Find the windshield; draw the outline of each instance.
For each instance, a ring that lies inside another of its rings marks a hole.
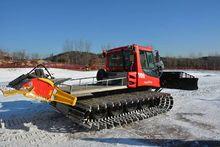
[[[152,52],[140,50],[140,60],[143,71],[148,74],[152,75],[157,76],[157,74],[154,69],[155,69],[155,65],[153,53]]]
[[[141,64],[143,69],[151,69],[155,68],[154,57],[152,52],[144,51],[140,51],[140,56]]]

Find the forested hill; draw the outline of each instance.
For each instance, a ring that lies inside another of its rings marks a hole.
[[[101,54],[97,54],[89,52],[72,51],[68,51],[70,52],[66,52],[55,55],[51,55],[51,56],[45,59],[46,60],[54,62],[70,64],[86,66],[100,66],[105,63],[103,63],[103,59]]]
[[[162,59],[164,63],[166,68],[173,69],[199,69],[216,70],[220,70],[220,56],[205,56],[207,57],[191,58],[184,58],[168,57],[162,58]]]

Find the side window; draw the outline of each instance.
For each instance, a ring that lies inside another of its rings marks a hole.
[[[128,51],[124,51],[123,55],[124,53],[124,64],[125,68],[129,68],[131,63],[130,60],[130,52]]]
[[[155,67],[154,62],[154,58],[152,53],[150,52],[146,52],[147,54],[148,67],[150,68],[154,68]]]
[[[123,61],[122,54],[120,53],[114,53],[116,54],[111,54],[109,57],[109,62],[110,60],[109,65],[110,66],[123,66],[123,62],[121,61]]]
[[[129,50],[122,50],[121,52],[121,50],[117,52],[113,52],[113,53],[108,55],[109,67],[113,68],[117,68],[117,70],[128,71],[132,71],[136,69],[135,57],[133,53]]]
[[[148,68],[148,63],[147,63],[145,51],[140,51],[140,59],[142,68]]]

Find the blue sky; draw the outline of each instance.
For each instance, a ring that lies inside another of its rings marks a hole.
[[[26,49],[28,52],[46,54],[62,52],[62,48],[65,40],[77,40],[81,39],[90,41],[92,44],[92,51],[96,52],[100,52],[101,46],[109,43],[115,46],[121,46],[135,43],[143,45],[151,45],[160,51],[162,55],[180,55],[201,54],[220,53],[220,0],[107,0],[19,0],[0,0],[0,48],[12,51],[22,49]]]

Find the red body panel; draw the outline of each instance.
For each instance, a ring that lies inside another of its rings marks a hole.
[[[127,88],[136,88],[137,86],[137,72],[128,72],[127,76],[128,82],[127,86],[129,87]]]

